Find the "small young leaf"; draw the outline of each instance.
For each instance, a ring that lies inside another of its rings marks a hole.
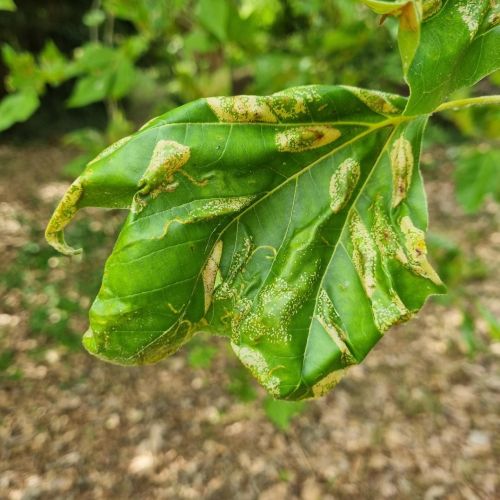
[[[6,130],[15,123],[24,121],[31,117],[38,107],[40,103],[37,94],[33,91],[27,90],[6,96],[0,103],[0,131]]]
[[[106,266],[102,288],[90,312],[91,327],[84,337],[86,349],[100,357],[121,364],[152,363],[179,349],[195,332],[206,331],[227,336],[236,354],[275,398],[298,399],[322,395],[336,383],[348,367],[362,360],[388,328],[413,316],[430,294],[443,292],[441,281],[427,260],[424,233],[427,227],[426,203],[418,167],[421,140],[427,117],[412,119],[401,115],[407,101],[397,96],[350,87],[309,86],[290,89],[268,97],[244,96],[202,99],[161,116],[100,154],[74,183],[61,202],[47,228],[48,241],[66,254],[76,252],[64,243],[62,231],[79,208],[90,206],[129,208],[130,213]]]

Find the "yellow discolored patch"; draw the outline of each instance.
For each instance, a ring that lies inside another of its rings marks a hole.
[[[406,216],[401,219],[400,226],[402,232],[405,238],[405,245],[409,261],[409,266],[413,272],[421,276],[430,280],[437,285],[441,285],[442,281],[427,259],[427,249],[425,239],[425,233],[414,225],[410,217]]]
[[[45,233],[46,241],[54,248],[60,252],[67,255],[76,255],[82,251],[71,247],[66,244],[63,231],[72,219],[78,210],[78,203],[83,193],[83,188],[79,177],[77,178],[69,188],[56,208],[47,226]]]
[[[269,102],[272,108],[273,113],[281,120],[304,119],[310,117],[309,112],[309,105],[313,104],[319,101],[321,97],[319,93],[314,88],[308,87],[298,87],[273,94],[271,97]]]
[[[212,302],[214,288],[220,262],[222,256],[223,242],[219,240],[214,246],[213,250],[207,261],[207,262],[202,272],[202,276],[204,288],[204,311],[207,312]]]
[[[376,113],[386,115],[398,114],[402,111],[394,105],[390,100],[390,96],[382,92],[376,91],[371,91],[355,87],[347,86],[343,86],[352,93],[370,109]]]
[[[470,39],[472,40],[476,34],[479,28],[479,23],[481,18],[482,8],[481,2],[474,2],[466,0],[462,0],[459,5],[457,9],[466,27],[469,32]]]
[[[190,148],[175,141],[169,140],[159,140],[153,151],[148,167],[138,183],[139,191],[134,197],[132,208],[132,212],[138,212],[142,210],[147,202],[140,197],[150,194],[155,197],[162,192],[174,191],[178,185],[174,180],[174,174],[178,171],[189,161],[190,155]]]
[[[268,98],[259,96],[244,96],[226,97],[217,97],[207,98],[207,102],[211,109],[217,117],[220,122],[233,123],[250,123],[254,122],[271,123],[275,123],[279,120],[273,113],[268,103]]]
[[[394,141],[390,154],[390,158],[392,173],[393,188],[392,205],[394,207],[398,206],[406,197],[411,183],[414,164],[414,159],[412,145],[402,134],[398,139]]]
[[[372,229],[377,246],[382,256],[386,257],[395,258],[403,264],[408,264],[408,259],[401,246],[399,239],[383,209],[383,198],[378,196],[373,206],[374,218],[374,224]]]
[[[337,129],[331,126],[325,125],[317,126],[303,126],[290,128],[282,132],[277,133],[275,139],[277,149],[282,152],[300,152],[315,149],[329,144],[335,141],[341,136],[341,132]]]
[[[408,319],[411,315],[411,314],[395,291],[391,289],[389,295],[382,294],[373,298],[372,303],[372,311],[375,324],[379,332],[383,333],[396,324]]]
[[[376,288],[376,270],[377,254],[375,244],[367,229],[361,220],[357,211],[353,211],[351,216],[350,227],[351,239],[353,246],[353,253],[352,257],[354,265],[364,287],[366,294],[371,298]]]
[[[279,389],[280,381],[278,377],[272,375],[272,372],[269,367],[267,362],[262,354],[256,350],[245,346],[239,346],[232,341],[231,345],[234,351],[240,360],[251,372],[259,381],[273,396],[278,397],[279,395]]]
[[[334,388],[346,374],[347,368],[338,370],[332,372],[315,384],[312,388],[314,398],[319,398],[326,394]]]
[[[331,199],[330,205],[331,209],[334,213],[338,213],[346,205],[350,198],[359,180],[361,171],[360,163],[351,157],[342,162],[331,178],[329,188],[330,199]]]
[[[356,360],[350,351],[346,343],[346,335],[339,324],[339,318],[332,302],[326,291],[323,288],[320,292],[318,299],[318,311],[316,318],[324,330],[331,338],[341,352],[341,358],[345,365],[357,364]]]

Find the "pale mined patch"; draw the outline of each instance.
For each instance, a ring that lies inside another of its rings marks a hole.
[[[308,106],[320,100],[321,96],[316,90],[310,87],[299,87],[276,93],[272,95],[269,102],[275,115],[281,120],[303,119],[309,117],[309,110]]]
[[[240,360],[269,392],[274,396],[279,396],[279,387],[280,381],[278,377],[272,375],[267,362],[261,353],[248,347],[243,346],[239,346],[232,341],[231,345],[234,351]]]
[[[410,313],[395,291],[391,289],[389,296],[381,294],[372,300],[372,310],[375,324],[379,332],[383,333],[389,329],[392,326],[410,317]]]
[[[352,259],[357,272],[363,285],[364,290],[371,301],[374,321],[377,328],[381,333],[385,332],[391,326],[409,317],[410,313],[397,294],[388,283],[386,291],[382,283],[377,282],[376,270],[377,264],[377,247],[374,240],[361,220],[358,213],[354,212],[352,216],[350,225],[351,237],[353,245],[353,252]],[[400,253],[396,251],[396,256]]]
[[[132,205],[132,211],[137,213],[143,209],[147,202],[141,197],[150,194],[155,197],[162,192],[174,191],[178,185],[174,180],[174,174],[182,168],[188,161],[190,157],[190,148],[175,141],[169,140],[159,140],[153,151],[148,167],[138,183],[139,191],[134,197]]]
[[[353,246],[353,253],[352,257],[354,265],[364,287],[366,294],[371,298],[376,288],[376,265],[377,259],[376,246],[367,229],[361,220],[357,211],[354,211],[351,216],[350,227],[351,239]]]
[[[402,134],[393,144],[390,154],[390,159],[392,171],[393,190],[392,203],[393,208],[397,206],[406,198],[411,182],[414,164],[414,159],[412,145]]]
[[[389,115],[394,114],[398,114],[402,111],[394,105],[390,100],[389,95],[378,91],[372,91],[355,87],[347,86],[342,86],[351,92],[371,110],[379,114]]]
[[[315,384],[312,388],[314,398],[321,397],[333,389],[340,381],[346,373],[347,369],[336,370],[332,372],[326,376],[321,380]]]
[[[250,123],[254,122],[275,123],[279,120],[273,113],[268,103],[268,99],[260,96],[244,96],[226,97],[217,97],[207,98],[207,102],[211,109],[217,117],[219,121],[230,123]]]
[[[250,238],[245,238],[242,245],[242,248],[234,254],[228,273],[226,277],[215,290],[214,296],[215,300],[219,300],[234,299],[238,297],[238,292],[234,287],[234,283],[238,274],[241,274],[252,253],[254,246]]]
[[[464,0],[458,5],[457,9],[460,15],[462,20],[466,26],[469,32],[471,41],[473,39],[479,28],[479,23],[481,19],[481,13],[482,7],[479,2],[475,2]]]
[[[88,165],[91,165],[104,158],[110,155],[131,140],[133,136],[126,136],[111,145],[105,149],[99,154],[91,161],[90,161]]]
[[[424,0],[423,5],[423,19],[426,20],[436,14],[442,7],[442,0]]]
[[[356,360],[350,351],[346,343],[346,334],[339,325],[340,320],[332,302],[326,291],[322,289],[319,294],[316,318],[324,330],[331,338],[341,352],[341,357],[344,364],[349,365],[356,364]]]
[[[202,276],[204,288],[204,311],[207,312],[212,302],[214,288],[217,275],[222,254],[223,246],[223,241],[218,241],[214,246],[213,250],[207,261],[206,265],[202,272]]]
[[[78,209],[77,205],[83,193],[83,188],[81,184],[80,178],[77,178],[69,188],[56,208],[47,226],[45,233],[45,238],[50,245],[60,252],[67,255],[72,255],[80,253],[80,250],[74,249],[67,245],[65,241],[63,231],[75,215]]]
[[[342,162],[331,178],[329,188],[330,199],[331,199],[330,205],[331,209],[334,213],[338,213],[348,202],[359,180],[361,171],[360,163],[351,157]]]
[[[383,209],[381,196],[376,200],[373,206],[374,214],[374,224],[372,229],[377,246],[382,256],[396,259],[406,266],[408,263],[408,259],[401,246],[398,238],[388,218]]]
[[[421,276],[430,280],[439,286],[443,283],[427,259],[427,249],[425,241],[425,233],[414,225],[410,217],[406,216],[401,219],[400,226],[405,238],[405,244],[409,261],[409,265],[413,272]]]
[[[282,132],[277,133],[275,139],[277,149],[282,152],[300,152],[319,148],[335,141],[341,136],[341,132],[337,129],[331,126],[325,125],[320,125],[316,126],[307,126],[290,128]]]
[[[173,223],[184,224],[189,224],[198,222],[204,220],[209,220],[221,216],[233,213],[239,211],[250,203],[255,199],[255,195],[248,196],[225,198],[209,199],[205,200],[202,206],[198,205],[193,206],[183,215],[179,215],[174,217],[168,218],[162,227],[158,226],[159,232],[151,237],[158,239],[164,238],[168,233],[170,227]]]

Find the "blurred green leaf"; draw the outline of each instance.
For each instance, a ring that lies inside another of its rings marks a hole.
[[[16,6],[13,0],[0,0],[0,10],[10,11],[14,11],[16,10]]]
[[[68,78],[72,76],[73,66],[68,60],[60,51],[53,41],[50,40],[46,42],[39,59],[41,72],[45,81],[53,85],[58,85]]]
[[[90,43],[80,49],[76,54],[75,72],[83,76],[78,79],[68,102],[68,107],[80,107],[109,98],[119,99],[125,96],[131,89],[135,81],[136,71],[132,60],[122,51],[96,43]]]
[[[491,148],[480,147],[464,153],[463,149],[456,161],[457,164],[455,174],[456,191],[458,200],[467,213],[476,213],[481,207],[487,195],[491,194],[496,201],[500,201],[500,177],[499,173],[500,159],[500,149],[495,147]]]
[[[12,92],[17,91],[34,91],[38,94],[42,93],[44,89],[44,80],[32,54],[28,52],[18,52],[9,45],[5,43],[2,47],[2,56],[5,63],[9,69],[9,73],[5,81],[8,90]]]
[[[221,41],[226,41],[227,37],[229,11],[230,13],[228,2],[227,0],[199,0],[197,8],[197,14],[200,24],[212,34]]]
[[[36,92],[31,90],[26,90],[6,96],[0,103],[0,132],[10,127],[15,123],[24,121],[31,117],[32,115],[38,108],[40,103]]]
[[[500,341],[500,320],[487,308],[483,305],[479,304],[478,308],[481,315],[484,320],[487,324],[490,335],[492,339],[496,341]]]
[[[267,416],[279,429],[284,431],[289,429],[291,423],[294,418],[295,417],[303,412],[306,406],[304,402],[276,400],[270,397],[266,397],[264,401],[264,409]]]
[[[189,365],[193,368],[202,368],[206,369],[210,367],[216,354],[217,350],[216,348],[206,343],[200,343],[194,345],[189,351],[188,357],[188,361]]]
[[[91,27],[96,27],[102,24],[106,19],[106,15],[104,11],[100,9],[92,9],[86,13],[83,17],[83,22],[86,26]]]

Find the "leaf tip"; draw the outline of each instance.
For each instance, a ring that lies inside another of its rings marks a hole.
[[[54,248],[65,255],[75,255],[80,254],[83,250],[73,248],[66,243],[64,236],[64,229],[73,218],[78,209],[78,201],[80,200],[83,190],[79,177],[68,189],[60,202],[56,208],[47,226],[45,233],[46,241]]]

